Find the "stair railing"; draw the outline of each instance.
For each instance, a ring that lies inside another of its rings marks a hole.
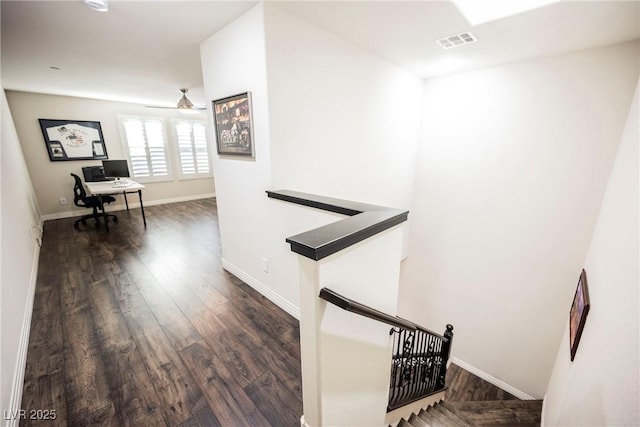
[[[390,315],[345,297],[327,288],[322,288],[319,297],[345,310],[391,325],[390,335],[394,336],[393,340],[389,397],[387,412],[388,412],[446,389],[445,377],[447,364],[450,354],[453,337],[453,325],[447,324],[443,336],[400,317]]]

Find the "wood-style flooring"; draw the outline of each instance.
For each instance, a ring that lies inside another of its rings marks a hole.
[[[110,233],[94,228],[92,219],[78,231],[73,229],[73,218],[45,222],[27,359],[22,406],[27,416],[19,425],[101,426],[296,426],[302,413],[299,335],[298,322],[244,283],[222,269],[216,204],[214,198],[195,201],[146,207],[147,229],[143,227],[139,209],[118,212],[119,224],[110,224]],[[28,419],[34,410],[55,411],[56,420],[40,421]]]

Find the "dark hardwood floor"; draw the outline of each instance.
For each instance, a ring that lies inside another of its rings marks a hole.
[[[45,222],[28,352],[22,406],[28,417],[32,410],[55,410],[55,421],[20,420],[22,425],[94,426],[296,426],[302,413],[298,322],[240,280],[223,270],[220,263],[220,244],[215,199],[146,207],[148,229],[144,229],[139,209],[117,212],[120,223],[110,226],[111,233],[93,227],[93,220],[76,232],[72,218]]]

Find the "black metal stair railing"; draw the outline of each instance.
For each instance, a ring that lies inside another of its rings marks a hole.
[[[392,316],[345,297],[327,288],[322,288],[319,297],[343,309],[394,326],[389,333],[394,336],[392,354],[388,412],[408,404],[444,390],[446,386],[445,380],[447,363],[450,355],[453,333],[453,325],[447,324],[443,336],[396,316]]]
[[[415,331],[398,327],[391,328],[390,334],[394,336],[393,343],[392,366],[389,396],[388,412],[441,391],[446,388],[445,378],[446,374],[446,368],[450,352],[453,335],[453,325],[447,325],[443,336],[419,327]]]

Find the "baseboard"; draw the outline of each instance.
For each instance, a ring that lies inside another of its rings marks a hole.
[[[145,206],[151,206],[174,203],[211,198],[215,198],[215,193],[210,193],[208,194],[194,195],[148,201],[143,200]],[[42,215],[43,222],[47,220],[52,220],[76,217],[87,214],[87,210],[78,208],[70,211]],[[126,210],[126,203],[120,203],[116,204],[107,204],[107,212],[112,212]],[[128,197],[135,196],[135,200],[129,200],[129,208],[139,208],[140,204],[137,197],[133,193],[127,196]]]
[[[18,414],[21,407],[23,389],[28,347],[36,284],[40,252],[40,248],[39,244],[34,244],[34,254],[24,315],[23,317],[18,352],[13,380],[11,395],[8,411],[4,412],[10,414]],[[18,426],[19,417],[16,416],[6,421],[5,427],[11,427]]]
[[[293,317],[299,320],[300,318],[300,313],[299,308],[250,275],[243,270],[223,258],[221,260],[223,268],[237,277],[257,291]]]
[[[451,357],[450,361],[458,366],[488,382],[522,400],[537,400],[537,399],[518,389],[502,381],[479,369],[455,357]]]

